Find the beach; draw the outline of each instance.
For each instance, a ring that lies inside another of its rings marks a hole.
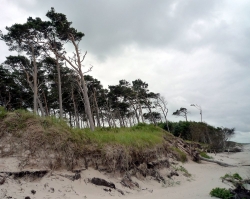
[[[178,163],[175,168],[185,168],[192,176],[187,177],[177,170],[180,176],[174,176],[165,184],[160,183],[150,178],[144,178],[146,179],[132,177],[133,181],[137,182],[140,186],[133,189],[130,189],[121,185],[122,176],[112,173],[113,174],[98,171],[92,168],[89,168],[80,172],[81,178],[72,180],[72,178],[75,174],[71,172],[63,170],[57,171],[51,171],[41,178],[31,178],[26,177],[15,179],[11,176],[7,176],[4,182],[0,187],[0,198],[33,199],[87,199],[110,198],[139,199],[146,199],[171,198],[182,199],[186,198],[199,199],[207,199],[212,197],[208,194],[214,187],[230,188],[230,185],[222,182],[221,177],[228,173],[229,174],[239,173],[244,178],[250,177],[250,145],[244,145],[243,152],[231,153],[208,154],[213,157],[213,159],[229,164],[234,165],[233,167],[224,167],[214,163],[201,161],[201,163],[197,163],[190,160],[185,163]],[[14,172],[17,170],[18,162],[15,157],[11,157],[7,158],[0,158],[0,174],[3,178],[5,172],[10,171]],[[106,181],[114,183],[116,189],[102,186],[98,186],[91,183],[91,178],[98,178],[105,179]]]

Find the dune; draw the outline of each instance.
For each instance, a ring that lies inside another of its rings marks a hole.
[[[129,189],[121,184],[122,177],[117,173],[109,173],[101,172],[91,168],[79,171],[81,178],[74,180],[75,173],[64,170],[54,171],[49,171],[43,177],[39,176],[25,175],[21,177],[14,177],[14,175],[6,175],[6,172],[18,173],[18,161],[17,157],[0,158],[0,179],[5,180],[0,186],[0,198],[33,199],[58,199],[62,198],[69,199],[91,199],[106,198],[145,199],[171,198],[182,199],[186,198],[199,199],[204,199],[211,198],[209,193],[214,187],[230,188],[230,186],[222,182],[220,177],[225,175],[227,173],[238,173],[243,177],[250,177],[250,167],[245,165],[250,165],[250,145],[245,145],[243,152],[233,153],[208,154],[216,160],[235,165],[235,167],[223,167],[217,164],[208,162],[195,163],[191,160],[185,163],[176,163],[175,167],[180,169],[176,171],[180,176],[172,176],[166,184],[160,183],[152,179],[152,177],[143,178],[137,177],[139,178],[132,177],[134,181],[138,183],[139,187],[134,186],[134,189]],[[100,178],[113,183],[117,189],[102,186],[95,185],[90,182],[92,178]],[[192,176],[187,176],[180,168],[186,169]],[[163,170],[161,174],[166,175],[168,172]],[[33,171],[39,171],[37,168],[33,168]]]

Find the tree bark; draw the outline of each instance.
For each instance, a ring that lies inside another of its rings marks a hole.
[[[61,84],[61,80],[60,67],[58,59],[58,56],[56,56],[56,64],[58,76],[58,87],[59,97],[58,95],[59,101],[60,117],[61,120],[63,118],[63,114],[62,101],[62,97]]]
[[[37,114],[38,108],[38,92],[37,77],[37,70],[38,72],[36,61],[34,50],[34,46],[31,44],[32,53],[33,65],[34,69],[33,72],[32,76],[33,74],[33,89],[34,93],[33,100],[33,111],[36,115]]]
[[[99,110],[98,104],[96,98],[96,92],[94,88],[93,96],[96,110],[96,114],[97,126],[100,127],[101,127],[100,121]]]
[[[75,101],[74,96],[73,88],[72,87],[71,96],[73,103],[75,115],[76,120],[75,118],[76,122],[76,125],[78,129],[79,127],[79,122],[78,111],[77,110]]]

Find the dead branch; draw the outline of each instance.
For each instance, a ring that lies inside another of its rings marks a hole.
[[[211,159],[204,158],[200,156],[200,159],[204,161],[215,163],[221,166],[228,167],[238,167],[236,165],[232,165],[218,161],[214,160],[209,160]]]

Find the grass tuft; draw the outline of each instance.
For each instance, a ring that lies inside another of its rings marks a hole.
[[[7,112],[5,108],[1,106],[0,107],[0,119],[3,119],[7,114]]]
[[[178,160],[184,163],[185,162],[187,161],[187,156],[184,152],[179,149],[175,147],[171,147],[171,148],[174,152],[176,156],[177,160]]]
[[[204,158],[210,159],[214,159],[205,152],[203,150],[201,153],[200,151],[200,156]]]

